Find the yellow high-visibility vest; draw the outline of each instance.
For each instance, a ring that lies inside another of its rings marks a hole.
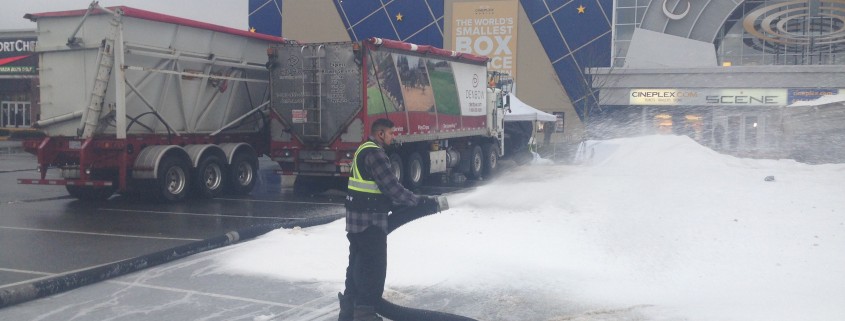
[[[360,152],[367,148],[379,148],[379,146],[372,141],[368,141],[358,147],[354,155],[352,165],[351,176],[348,181],[348,189],[365,193],[378,194],[382,194],[375,181],[372,181],[363,179],[358,169],[357,162]]]

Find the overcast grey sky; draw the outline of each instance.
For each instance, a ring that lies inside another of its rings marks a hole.
[[[248,0],[99,0],[101,6],[126,6],[220,25],[244,30],[248,30]],[[92,2],[88,0],[38,0],[8,1],[4,0],[0,14],[0,30],[19,29],[36,29],[35,23],[23,18],[26,13],[37,13],[68,10],[85,9]]]

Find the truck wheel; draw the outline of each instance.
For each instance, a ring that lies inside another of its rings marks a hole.
[[[415,188],[420,186],[425,178],[426,174],[424,168],[424,164],[422,158],[419,153],[413,152],[408,158],[406,167],[405,178],[405,182],[409,188]]]
[[[223,161],[217,156],[213,155],[210,155],[203,158],[198,165],[194,174],[194,181],[192,185],[194,194],[201,198],[213,198],[219,196],[223,190],[225,177],[225,169]]]
[[[390,161],[392,170],[397,179],[401,182],[403,181],[403,175],[404,171],[403,164],[401,156],[397,153],[391,153],[389,156]]]
[[[248,152],[240,152],[234,156],[228,172],[229,178],[227,184],[231,192],[236,195],[244,195],[248,194],[253,190],[258,174],[258,160],[256,156]]]
[[[80,200],[87,201],[100,201],[108,199],[115,192],[116,188],[115,186],[104,186],[100,187],[88,186],[66,185],[66,189],[71,196]]]
[[[171,154],[164,157],[159,164],[157,182],[158,193],[157,194],[162,201],[173,202],[181,200],[185,198],[188,192],[190,179],[189,164],[184,158]]]
[[[483,169],[483,161],[484,159],[481,147],[477,145],[472,147],[469,161],[470,165],[468,176],[473,179],[482,179]]]
[[[484,176],[488,176],[493,173],[496,169],[498,165],[499,152],[497,147],[493,144],[487,143],[482,146],[484,161],[483,165],[482,172]]]

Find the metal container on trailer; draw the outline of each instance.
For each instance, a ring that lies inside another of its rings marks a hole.
[[[28,18],[38,23],[41,95],[42,113],[35,125],[47,134],[47,138],[27,140],[22,144],[25,150],[38,156],[40,179],[18,179],[19,184],[64,185],[71,196],[84,200],[106,200],[117,188],[122,192],[136,191],[167,201],[178,201],[190,195],[210,199],[224,193],[247,195],[253,188],[257,179],[258,157],[268,151],[266,124],[270,118],[266,52],[271,43],[285,43],[284,39],[126,7],[101,8],[96,1],[86,10],[29,14]],[[61,170],[61,179],[46,178],[47,170],[57,167]]]
[[[274,45],[272,51],[271,84],[272,88],[271,107],[289,125],[276,127],[273,137],[286,137],[282,132],[290,132],[304,144],[310,146],[328,146],[338,141],[361,143],[365,129],[376,118],[390,118],[396,125],[397,140],[401,142],[415,142],[478,135],[491,136],[486,87],[487,83],[486,57],[458,53],[428,46],[422,46],[391,40],[372,38],[364,42],[297,44]]]
[[[255,133],[263,123],[254,118],[236,122],[240,118],[267,100],[266,50],[269,44],[283,42],[282,38],[267,36],[127,7],[111,7],[111,11],[119,11],[123,15],[116,17],[100,9],[86,10],[31,14],[26,17],[37,22],[42,114],[37,124],[50,136],[81,136],[86,126],[95,134],[120,134],[119,104],[125,99],[126,134],[210,134],[230,124],[228,131]],[[110,68],[101,56],[112,51],[115,60],[123,59],[124,70],[113,69],[111,73],[125,73],[125,86],[115,81],[120,75],[97,75]],[[106,80],[101,112],[94,116],[87,115],[96,95],[98,77]],[[111,44],[115,48],[108,48],[104,39],[122,38]],[[124,95],[115,94],[117,90],[123,91]]]

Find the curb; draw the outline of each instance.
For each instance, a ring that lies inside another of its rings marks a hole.
[[[0,288],[0,308],[6,307],[63,292],[165,263],[195,254],[254,238],[279,228],[310,227],[329,223],[338,219],[345,217],[345,214],[335,214],[311,218],[293,222],[279,223],[253,226],[243,229],[229,232],[225,234],[179,246],[153,253],[102,265],[87,269],[68,272],[53,276],[42,278],[23,284],[18,284]]]

